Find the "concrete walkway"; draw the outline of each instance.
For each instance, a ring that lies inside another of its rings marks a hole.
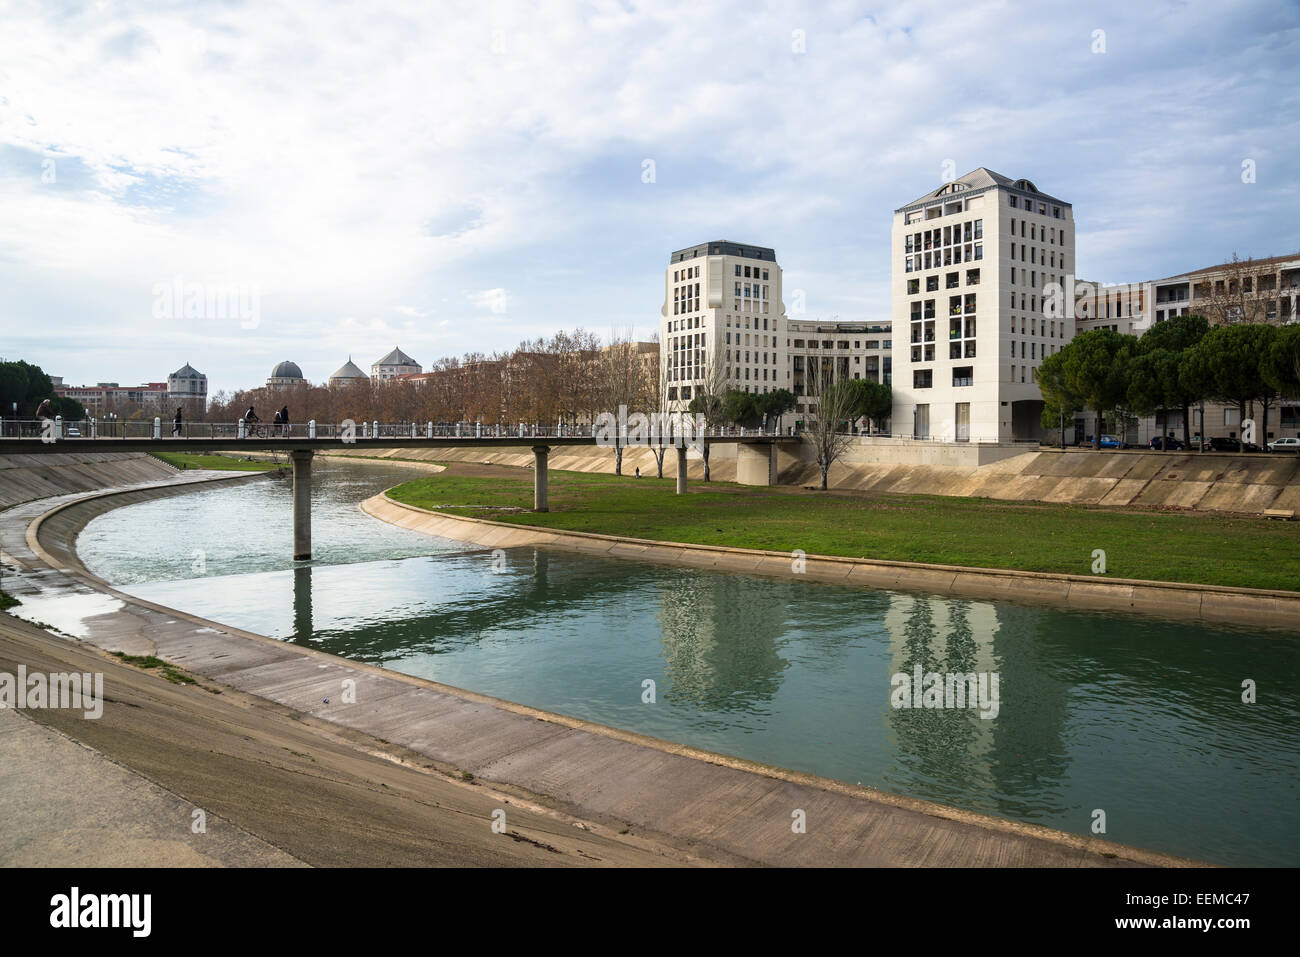
[[[202,812],[202,819],[194,817],[195,805],[98,752],[9,708],[0,711],[0,848],[0,864],[9,867],[77,866],[81,867],[304,866],[296,858],[251,835],[217,815]]]
[[[778,865],[1084,866],[1178,865],[1187,862],[1098,840],[992,818],[701,751],[515,705],[246,633],[116,593],[51,553],[33,536],[24,536],[34,548],[15,556],[39,577],[45,594],[101,593],[121,603],[97,610],[82,621],[85,638],[102,648],[154,655],[179,664],[215,688],[228,688],[291,710],[322,725],[345,729],[357,746],[373,753],[405,755],[409,761],[572,818],[581,828],[614,842],[635,837],[683,860]],[[70,509],[51,520],[50,535],[63,553],[77,524]],[[0,534],[9,543],[28,516],[0,512]],[[806,833],[791,827],[798,811],[806,821]],[[207,692],[185,689],[200,700]]]

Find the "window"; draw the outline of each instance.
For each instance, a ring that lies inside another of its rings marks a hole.
[[[937,291],[939,281],[937,276],[929,276],[926,280],[926,292]]]
[[[977,267],[976,269],[968,269],[966,272],[966,285],[975,285],[980,283],[980,271]]]
[[[932,370],[927,369],[925,370],[914,370],[914,383],[913,387],[918,389],[923,388],[932,388]]]
[[[973,366],[965,366],[963,367],[953,367],[952,372],[952,385],[955,387],[967,387],[973,385]]]
[[[907,292],[909,295],[919,293],[919,279],[912,279],[907,281]]]
[[[1013,195],[1009,197],[1009,204],[1011,208],[1018,208],[1018,197]],[[1012,222],[1014,228],[1014,219]]]
[[[735,276],[739,278],[742,274],[742,268],[738,263],[735,267]]]

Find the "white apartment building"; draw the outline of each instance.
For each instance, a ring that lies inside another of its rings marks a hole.
[[[888,382],[890,370],[890,325],[787,319],[782,296],[782,272],[772,248],[721,240],[673,251],[665,275],[665,299],[661,310],[660,343],[667,370],[667,398],[672,409],[682,411],[701,390],[720,393],[733,389],[759,394],[785,388],[797,397],[796,416],[813,410],[803,397],[820,392],[820,384],[845,378],[868,378]]]
[[[1071,204],[1039,191],[1029,179],[1011,179],[981,167],[895,210],[892,235],[893,433],[956,441],[1001,442],[1037,440],[1044,432],[1040,420],[1043,401],[1034,376],[1042,359],[1058,350],[1074,336],[1073,310],[1066,304],[1055,319],[1044,317],[1043,288],[1063,283],[1074,266],[1074,234]]]
[[[665,300],[661,311],[660,340],[667,369],[667,397],[673,408],[683,410],[702,389],[720,393],[732,388],[759,394],[787,386],[780,374],[786,371],[785,326],[781,271],[772,248],[725,241],[714,241],[672,252],[665,274]]]

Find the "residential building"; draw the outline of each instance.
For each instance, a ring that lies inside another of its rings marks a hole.
[[[56,394],[76,400],[85,408],[88,414],[95,415],[108,411],[118,411],[136,408],[161,408],[163,401],[168,396],[168,384],[164,382],[154,382],[141,385],[124,387],[115,382],[101,382],[93,386],[69,386],[60,382],[53,387]]]
[[[183,367],[168,376],[166,397],[169,405],[173,403],[189,404],[198,412],[206,409],[208,389],[208,380],[206,375],[199,372],[187,362]]]
[[[396,347],[389,353],[371,365],[371,378],[377,381],[388,381],[404,375],[420,374],[423,370],[419,363]]]
[[[847,378],[891,379],[890,325],[787,319],[783,298],[782,270],[771,247],[717,240],[674,251],[665,272],[665,299],[661,310],[660,339],[670,409],[685,411],[693,397],[705,393],[720,395],[732,389],[759,394],[786,388],[797,397],[796,415],[815,411],[815,395],[825,384]]]
[[[895,209],[892,234],[893,430],[916,438],[987,442],[1036,441],[1044,432],[1040,421],[1043,402],[1035,377],[1039,364],[1073,337],[1076,324],[1069,308],[1061,308],[1059,317],[1049,319],[1044,313],[1044,288],[1064,283],[1075,265],[1072,204],[1039,190],[1030,180],[1010,178],[981,167]]]

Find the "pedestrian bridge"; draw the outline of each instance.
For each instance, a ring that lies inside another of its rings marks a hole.
[[[170,452],[287,452],[293,466],[294,560],[311,558],[311,464],[315,452],[332,449],[453,448],[481,448],[530,447],[534,455],[534,511],[548,511],[548,455],[552,447],[599,446],[614,448],[649,447],[675,453],[677,494],[687,492],[687,450],[717,444],[737,444],[737,482],[753,485],[776,485],[778,443],[799,442],[799,438],[743,429],[720,429],[694,434],[635,437],[627,432],[593,435],[590,430],[560,427],[519,426],[515,429],[473,423],[456,425],[363,423],[277,425],[264,423],[186,423],[178,430],[157,419],[131,422],[96,420],[74,423],[6,420],[0,430],[0,454],[35,455],[75,451]]]

